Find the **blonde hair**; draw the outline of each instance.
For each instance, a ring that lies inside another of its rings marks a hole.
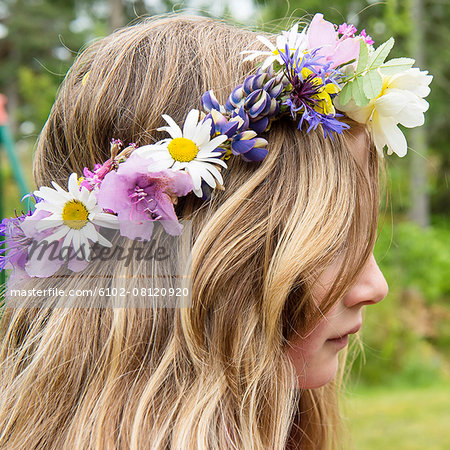
[[[269,154],[262,163],[245,163],[238,157],[231,157],[223,174],[225,190],[217,190],[206,204],[190,193],[175,206],[178,216],[192,220],[194,243],[192,251],[192,305],[188,308],[58,308],[58,298],[47,298],[39,308],[31,297],[19,308],[5,307],[1,323],[0,447],[9,449],[38,448],[102,449],[106,448],[247,449],[285,449],[295,425],[301,449],[338,448],[340,443],[338,401],[339,378],[319,389],[297,389],[295,371],[284,350],[292,333],[311,329],[355,280],[373,248],[376,235],[378,195],[378,158],[370,141],[370,180],[366,177],[349,150],[348,135],[325,139],[320,129],[307,133],[296,129],[296,124],[288,118],[275,121],[267,134]],[[79,57],[67,75],[38,142],[34,165],[36,185],[48,185],[52,179],[64,185],[69,174],[107,159],[111,136],[143,145],[165,137],[156,131],[165,112],[181,124],[188,110],[199,106],[202,93],[212,88],[221,103],[253,67],[241,59],[240,50],[256,47],[255,34],[211,19],[179,16],[148,20],[119,31],[89,46]],[[314,305],[310,289],[318,275],[343,251],[345,264],[320,312]],[[81,273],[63,281],[55,277],[31,280],[34,287],[43,288],[63,282],[66,288],[90,286]],[[136,270],[146,273],[152,270],[144,264],[128,268],[118,263],[111,269],[117,279]],[[129,287],[143,285],[138,276],[126,279]]]

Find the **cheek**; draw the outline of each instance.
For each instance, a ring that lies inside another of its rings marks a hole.
[[[322,348],[326,339],[323,337],[326,326],[326,322],[322,321],[315,329],[304,337],[294,337],[289,346],[287,352],[292,359],[299,360],[303,360],[305,363],[311,360]]]
[[[330,381],[334,378],[338,367],[337,352],[331,351],[330,345],[326,343],[327,336],[326,334],[327,324],[324,320],[308,335],[303,338],[299,337],[292,340],[286,350],[287,355],[291,360],[295,368],[299,387],[306,389],[316,388],[322,386]]]

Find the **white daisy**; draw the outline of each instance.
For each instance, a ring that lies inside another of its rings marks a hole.
[[[118,220],[116,216],[104,212],[98,205],[94,190],[90,192],[86,187],[79,188],[76,173],[72,173],[69,178],[68,185],[68,192],[62,189],[56,182],[51,181],[55,189],[44,186],[33,192],[36,196],[44,199],[35,205],[36,209],[50,212],[51,215],[39,221],[35,226],[38,232],[49,229],[55,228],[54,233],[44,239],[49,242],[57,241],[65,237],[61,248],[67,248],[72,245],[77,257],[84,255],[86,261],[90,260],[90,246],[89,241],[96,242],[106,247],[113,245],[99,233],[94,225],[118,229]]]
[[[155,144],[140,147],[133,151],[145,158],[151,158],[156,164],[152,164],[148,169],[152,171],[170,168],[176,170],[185,170],[191,176],[194,187],[193,191],[198,197],[202,197],[201,183],[203,179],[212,188],[216,188],[216,181],[222,185],[223,180],[219,170],[213,164],[218,164],[227,169],[226,163],[219,157],[223,154],[213,151],[229,138],[225,135],[220,135],[210,140],[210,136],[212,123],[211,119],[199,122],[199,111],[194,109],[188,113],[182,130],[169,115],[162,115],[169,126],[158,128],[158,131],[167,131],[172,138],[165,139]]]
[[[243,61],[251,61],[261,56],[267,56],[261,67],[262,71],[275,61],[278,61],[281,65],[285,63],[280,56],[280,52],[285,53],[285,49],[287,44],[292,56],[298,49],[301,51],[306,51],[308,46],[308,42],[306,34],[306,29],[303,29],[301,33],[298,32],[298,22],[288,31],[283,31],[276,39],[276,45],[273,45],[265,36],[257,36],[258,40],[268,47],[271,51],[250,50],[241,52],[241,54],[249,54]]]

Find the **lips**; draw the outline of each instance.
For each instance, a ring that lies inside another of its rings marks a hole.
[[[362,323],[360,323],[351,329],[338,335],[338,336],[328,339],[330,340],[338,340],[348,335],[357,333],[360,329],[362,325]]]

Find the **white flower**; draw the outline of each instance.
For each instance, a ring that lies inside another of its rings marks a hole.
[[[262,71],[269,66],[275,61],[277,61],[281,64],[284,64],[283,60],[280,56],[280,52],[285,53],[286,44],[291,51],[290,57],[298,48],[301,52],[307,50],[308,44],[306,33],[306,29],[303,29],[301,33],[298,33],[298,24],[296,24],[288,31],[283,31],[276,39],[276,43],[275,47],[265,36],[257,36],[258,40],[268,47],[271,51],[250,50],[241,52],[241,54],[249,54],[243,61],[251,61],[261,56],[267,56],[267,57],[261,67]]]
[[[186,170],[191,177],[194,187],[193,191],[198,197],[202,197],[201,183],[203,179],[212,188],[216,188],[216,180],[223,185],[222,176],[214,164],[218,164],[227,169],[226,163],[221,159],[222,153],[212,151],[228,139],[227,135],[220,135],[210,140],[212,120],[208,119],[199,123],[199,111],[194,109],[188,113],[182,130],[169,115],[162,115],[169,126],[158,128],[158,130],[167,131],[172,138],[165,139],[155,144],[140,147],[134,151],[145,158],[151,158],[157,164],[148,169],[153,171],[171,168],[175,170]]]
[[[430,105],[423,98],[429,94],[430,90],[429,86],[433,77],[426,71],[421,71],[417,68],[412,68],[390,76],[383,76],[383,89],[378,97],[370,101],[368,105],[359,108],[352,99],[345,106],[339,105],[339,95],[335,100],[336,107],[341,111],[345,112],[347,116],[360,123],[365,123],[370,127],[376,147],[380,155],[383,156],[383,148],[387,145],[387,155],[395,153],[402,158],[407,152],[407,143],[404,135],[397,125],[398,123],[410,129],[424,124],[424,113]]]
[[[68,248],[71,244],[77,256],[83,256],[89,261],[91,248],[88,240],[98,243],[106,247],[113,245],[99,233],[94,225],[103,226],[109,228],[118,228],[118,220],[116,216],[104,212],[98,205],[94,191],[90,192],[86,187],[79,188],[76,173],[72,173],[69,178],[68,185],[68,192],[62,189],[56,182],[51,181],[55,189],[44,186],[33,192],[36,196],[44,199],[35,205],[36,209],[49,212],[52,214],[36,223],[35,227],[38,232],[49,229],[55,228],[54,233],[44,239],[49,242],[57,241],[64,237],[62,248]]]

